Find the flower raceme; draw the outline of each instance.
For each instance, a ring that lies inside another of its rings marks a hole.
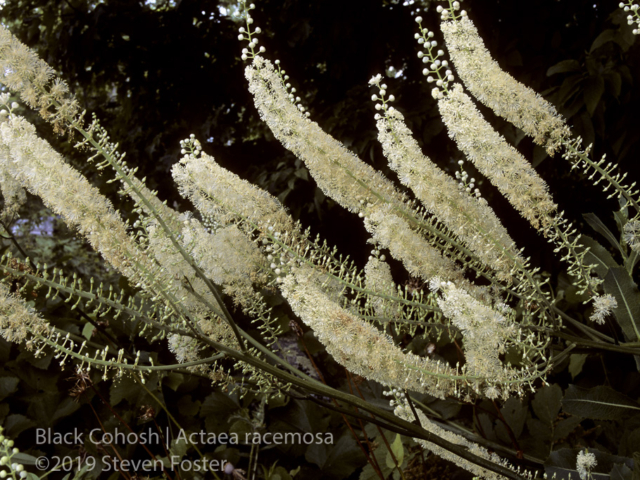
[[[496,270],[500,279],[509,280],[514,264],[512,259],[518,258],[522,261],[513,241],[487,202],[480,198],[476,198],[461,189],[456,181],[443,171],[422,153],[419,146],[406,126],[401,113],[396,108],[384,106],[384,114],[378,116],[377,124],[379,133],[378,138],[390,163],[390,167],[397,172],[401,182],[412,190],[428,211],[439,219],[486,264]]]
[[[433,275],[463,283],[471,290],[476,290],[464,277],[462,270],[439,250],[433,246],[411,227],[411,222],[415,222],[418,214],[412,210],[405,196],[401,194],[389,180],[359,159],[305,116],[291,101],[281,80],[271,62],[257,55],[246,69],[249,87],[261,116],[284,146],[304,161],[320,188],[342,206],[364,219],[365,226],[377,243],[391,250],[392,255],[404,262],[411,273],[428,281]]]
[[[466,15],[456,19],[446,19],[440,24],[448,50],[459,76],[467,87],[479,101],[533,138],[534,142],[546,148],[551,156],[571,134],[564,120],[552,105],[531,89],[523,85],[501,69],[499,65],[491,56],[472,21]]]
[[[438,100],[438,106],[444,122],[448,129],[450,137],[455,140],[459,147],[476,166],[481,173],[486,176],[533,227],[545,231],[552,221],[552,217],[557,208],[548,191],[548,187],[526,159],[500,135],[492,127],[482,116],[470,97],[464,93],[461,85],[457,84]]]

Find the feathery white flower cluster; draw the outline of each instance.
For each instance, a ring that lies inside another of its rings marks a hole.
[[[5,169],[0,167],[0,189],[4,203],[2,211],[0,214],[4,219],[9,219],[15,217],[21,207],[25,204],[27,199],[26,192],[15,178]],[[0,156],[4,156],[8,155],[8,149],[0,146]],[[0,164],[4,164],[5,161],[0,160]]]
[[[396,288],[391,273],[389,265],[385,262],[383,256],[380,258],[371,255],[365,267],[365,285],[368,290],[381,296],[372,296],[371,301],[374,311],[378,317],[383,317],[385,322],[395,319],[399,319],[402,315],[402,306],[383,297],[392,297],[396,296]]]
[[[627,0],[627,2],[620,2],[619,7],[623,9],[626,13],[628,11],[627,20],[628,25],[637,25],[632,31],[634,35],[640,35],[640,15],[639,13],[640,7],[638,4],[634,4],[632,0]]]
[[[472,197],[427,157],[423,155],[418,144],[405,124],[401,113],[393,107],[387,108],[385,103],[384,115],[377,118],[378,137],[391,168],[397,172],[401,182],[412,190],[428,211],[433,214],[449,228],[483,263],[496,271],[501,280],[509,280],[514,263],[520,256],[513,241],[491,208],[485,200]]]
[[[484,394],[490,398],[495,399],[502,393],[504,397],[508,397],[509,391],[506,385],[517,377],[517,370],[504,366],[500,358],[506,351],[507,346],[519,340],[519,330],[516,325],[499,312],[481,303],[450,282],[440,282],[437,278],[430,281],[430,288],[434,291],[442,291],[442,297],[438,298],[438,305],[446,317],[451,319],[452,323],[460,329],[464,338],[465,368],[473,376],[482,378],[487,383],[475,385],[474,389],[479,392],[479,388],[484,388]],[[500,385],[505,385],[504,392],[500,392]],[[505,305],[500,305],[503,310],[509,310]]]
[[[0,161],[0,189],[4,203],[0,217],[6,220],[15,217],[20,209],[27,201],[26,192],[14,176],[1,165],[8,161],[9,151],[7,147],[0,144],[0,156],[6,157],[4,161]],[[0,107],[7,107],[0,110],[0,122],[6,121],[13,109],[17,108],[18,104],[14,102],[9,106],[10,95],[6,92],[0,94]]]
[[[465,85],[479,101],[533,138],[534,142],[546,148],[551,156],[570,135],[569,128],[553,106],[532,90],[517,81],[507,73],[503,71],[487,50],[472,21],[467,16],[454,21],[444,21],[441,26],[450,55],[458,73]]]
[[[322,277],[310,268],[293,268],[291,274],[287,275],[282,283],[282,292],[295,313],[310,327],[336,361],[354,373],[389,386],[419,391],[441,398],[455,393],[456,389],[455,370],[443,363],[409,353],[404,353],[389,337],[370,324],[358,318],[327,297],[322,288]]]
[[[278,200],[267,192],[257,187],[218,165],[213,158],[206,154],[197,157],[193,156],[185,156],[172,168],[172,175],[179,188],[181,194],[186,198],[190,199],[198,211],[205,217],[214,219],[223,225],[236,220],[248,221],[263,230],[276,227],[282,230],[291,232],[294,228],[294,224],[282,205]]]
[[[275,137],[281,141],[285,147],[305,162],[311,174],[325,194],[347,209],[364,219],[365,226],[377,242],[391,250],[392,254],[409,266],[413,274],[428,279],[435,275],[449,279],[460,279],[463,271],[412,229],[406,219],[399,216],[399,212],[409,213],[410,209],[405,198],[387,178],[362,161],[308,118],[290,101],[281,80],[271,63],[257,55],[245,71],[254,100],[262,119],[268,124]],[[397,241],[409,240],[406,245],[396,245]]]
[[[0,282],[0,335],[9,342],[19,343],[29,339],[31,335],[36,334],[47,336],[51,328],[44,319],[28,308],[22,299],[10,293],[9,288],[4,284]]]
[[[507,461],[496,454],[488,451],[483,447],[472,442],[461,436],[443,428],[437,425],[419,410],[417,410],[418,419],[422,427],[436,436],[457,445],[465,447],[470,453],[512,470],[515,470]],[[424,448],[442,458],[449,461],[481,478],[488,480],[506,480],[506,478],[478,465],[474,464],[463,458],[429,441],[417,438],[413,439]],[[406,399],[401,395],[397,397],[394,414],[403,419],[411,422],[415,420],[413,412]]]
[[[576,461],[576,469],[580,476],[581,480],[589,480],[592,478],[591,471],[597,464],[597,461],[595,455],[587,449],[580,451],[577,456]]]
[[[228,225],[220,228],[212,233],[207,232],[201,224],[194,219],[186,221],[182,234],[185,245],[189,246],[193,257],[204,272],[214,283],[223,286],[229,295],[235,289],[250,289],[256,273],[261,268],[266,268],[265,259],[255,244],[235,225]]]
[[[103,257],[135,285],[154,295],[169,291],[179,300],[186,297],[186,292],[178,285],[148,256],[137,245],[127,233],[127,227],[114,210],[112,204],[78,172],[66,163],[58,153],[45,141],[38,137],[33,126],[21,117],[12,115],[8,120],[0,125],[0,142],[9,149],[10,158],[0,158],[2,168],[9,172],[31,193],[40,197],[53,212],[62,216],[71,228],[76,228]]]
[[[53,123],[56,131],[61,132],[65,130],[68,119],[76,117],[80,109],[78,102],[69,93],[68,87],[65,82],[55,77],[55,71],[42,60],[31,50],[23,44],[4,26],[0,25],[0,82],[5,85],[11,90],[20,94],[22,100],[34,109],[38,109],[41,116],[46,120]],[[52,106],[57,110],[54,114],[49,110]],[[50,79],[55,79],[51,84]]]
[[[605,323],[605,318],[612,313],[614,309],[618,307],[617,300],[612,295],[608,294],[594,297],[593,303],[594,313],[590,316],[590,320],[602,325]]]
[[[376,209],[363,219],[365,227],[372,234],[374,239],[383,247],[388,249],[393,257],[401,261],[410,274],[428,281],[434,277],[442,278],[455,281],[474,295],[485,296],[485,289],[475,286],[465,278],[463,270],[453,263],[438,250],[427,244],[422,236],[410,228],[407,222],[396,214],[390,204]]]
[[[168,335],[168,348],[171,353],[173,353],[179,363],[185,363],[200,360],[199,352],[201,348],[201,344],[198,340],[191,337],[175,334]]]
[[[626,244],[635,252],[640,253],[640,220],[634,219],[625,224],[623,231],[623,239]]]
[[[474,164],[482,174],[486,176],[521,214],[525,218],[537,229],[546,230],[552,222],[552,215],[557,208],[548,191],[548,186],[527,160],[498,133],[490,125],[482,116],[470,97],[464,93],[461,85],[457,83],[449,93],[438,101],[438,106],[444,122],[448,129],[450,137],[455,140],[459,147]]]

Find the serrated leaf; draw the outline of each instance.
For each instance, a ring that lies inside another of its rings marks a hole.
[[[617,302],[617,306],[614,310],[615,317],[623,332],[628,341],[636,341],[640,340],[640,292],[628,273],[625,268],[621,267],[611,268],[605,278],[603,286],[606,293],[614,296]]]
[[[620,420],[633,413],[640,411],[640,404],[619,392],[604,386],[600,386],[590,389],[586,389],[570,384],[562,401],[563,410],[568,413],[581,417],[597,420]]]
[[[571,354],[570,358],[568,370],[572,377],[572,380],[581,373],[583,367],[586,360],[588,356],[587,354]]]
[[[21,414],[13,414],[6,417],[4,424],[4,433],[7,437],[12,438],[16,438],[21,432],[37,425],[34,421]]]
[[[552,436],[552,432],[551,425],[536,418],[530,417],[526,422],[528,430],[531,436],[535,438],[536,443],[544,444],[548,444]],[[547,451],[548,454],[548,448]]]
[[[552,424],[556,418],[562,406],[562,389],[556,384],[550,386],[544,387],[536,393],[531,403],[534,412],[541,421],[546,424]]]
[[[636,452],[633,454],[634,466],[632,480],[640,480],[640,452]]]
[[[227,418],[241,408],[236,399],[224,394],[220,392],[214,392],[205,398],[200,409],[200,416],[205,417],[211,414],[216,414]]]
[[[578,71],[580,68],[580,63],[576,60],[570,59],[568,60],[564,60],[554,65],[547,70],[547,76],[551,76],[558,73],[563,73],[573,71]]]
[[[606,248],[604,248],[601,244],[591,237],[586,235],[580,235],[580,243],[585,247],[589,248],[589,250],[585,255],[585,264],[591,265],[595,265],[595,271],[603,280],[608,272],[609,268],[617,267],[620,266]]]
[[[632,480],[633,474],[632,470],[628,466],[624,464],[614,464],[614,465],[610,472],[610,480]]]
[[[623,252],[622,248],[617,238],[599,218],[593,213],[583,214],[583,217],[588,224],[597,232],[607,239],[608,242],[621,253]]]
[[[640,261],[640,254],[636,251],[632,251],[626,261],[625,266],[626,269],[631,275],[632,273],[639,259]]]

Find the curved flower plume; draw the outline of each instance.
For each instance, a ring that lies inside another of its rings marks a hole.
[[[190,199],[198,211],[205,216],[214,219],[223,225],[235,220],[249,221],[259,228],[282,231],[293,231],[295,227],[293,221],[279,201],[269,193],[257,187],[218,165],[212,157],[204,153],[198,156],[188,155],[182,158],[180,162],[173,167],[172,174],[183,196]]]
[[[484,199],[473,197],[459,187],[458,183],[444,172],[427,157],[423,155],[418,144],[405,124],[402,114],[395,108],[386,106],[385,101],[382,114],[377,115],[378,137],[391,168],[397,172],[401,182],[411,189],[429,212],[433,214],[464,242],[483,263],[498,272],[500,280],[508,280],[511,276],[514,260],[520,257],[513,241],[493,211]],[[375,76],[372,82],[379,84],[379,79]]]
[[[466,439],[460,435],[454,433],[439,426],[433,422],[420,410],[416,410],[419,421],[423,428],[438,437],[446,440],[457,445],[463,446],[471,453],[487,460],[515,471],[514,467],[495,453],[491,453],[483,447]],[[475,478],[480,478],[488,480],[506,480],[507,478],[480,466],[472,463],[465,459],[433,443],[426,440],[415,438],[416,442],[435,454],[474,474]],[[403,396],[398,398],[393,414],[408,421],[415,421],[414,411]],[[527,478],[532,478],[529,474]]]
[[[126,226],[115,211],[111,203],[77,171],[67,164],[62,158],[48,143],[37,136],[34,127],[21,117],[13,115],[0,126],[0,140],[9,149],[11,161],[3,164],[26,189],[43,199],[44,203],[56,213],[62,216],[69,225],[78,229],[81,234],[85,235],[94,248],[99,252],[117,269],[133,282],[147,285],[147,280],[134,265],[143,266],[150,273],[158,269],[151,261],[137,246],[126,232]]]
[[[336,303],[330,300],[322,290],[321,279],[313,270],[305,268],[294,268],[282,283],[282,292],[296,314],[311,328],[336,361],[352,372],[367,378],[375,380],[385,385],[428,393],[439,398],[456,393],[456,371],[444,363],[410,353],[405,353],[393,343],[392,339],[370,324],[356,317]]]
[[[40,115],[47,121],[52,122],[56,131],[63,133],[70,119],[77,116],[80,110],[79,103],[70,95],[67,84],[55,76],[55,71],[45,62],[38,57],[33,51],[23,44],[4,26],[0,25],[0,80],[11,90],[20,94],[22,100],[31,107],[39,110]],[[51,106],[55,109],[55,113],[50,111]]]
[[[378,258],[372,255],[365,267],[365,282],[366,288],[376,294],[391,297],[396,293],[396,288],[392,277],[390,268],[383,258]],[[402,315],[402,307],[392,302],[381,296],[374,296],[371,300],[376,315],[385,319],[384,322],[394,319],[399,319]]]
[[[377,242],[391,249],[392,255],[408,265],[413,274],[427,280],[436,275],[453,280],[463,281],[462,270],[413,230],[406,217],[410,210],[407,200],[387,178],[362,161],[303,114],[301,108],[293,103],[273,65],[268,61],[259,56],[255,56],[245,72],[254,101],[262,118],[285,147],[305,162],[311,174],[325,194],[350,211],[364,218],[366,228]],[[410,240],[411,245],[408,249],[393,240],[399,232]]]
[[[455,140],[458,146],[475,165],[481,173],[487,177],[534,228],[546,230],[552,221],[551,215],[556,211],[556,205],[548,192],[548,186],[526,159],[499,134],[491,126],[482,116],[470,97],[464,93],[461,85],[456,84],[446,95],[441,95],[438,101],[438,107],[451,138]]]
[[[144,290],[150,295],[165,299],[168,312],[178,313],[180,303],[194,312],[193,299],[187,290],[170,276],[167,270],[159,265],[127,234],[127,227],[116,212],[110,202],[78,172],[66,163],[62,158],[48,143],[37,136],[34,127],[21,117],[12,115],[0,127],[0,142],[9,152],[9,158],[0,158],[1,165],[25,188],[33,194],[39,196],[52,211],[62,216],[67,224],[85,236],[94,249],[135,286]]]
[[[466,15],[456,20],[446,20],[442,22],[441,27],[449,53],[458,73],[465,85],[479,101],[533,138],[534,142],[546,148],[550,156],[558,149],[562,142],[570,136],[570,131],[564,120],[557,112],[555,107],[531,89],[525,86],[503,71],[486,48],[483,41],[473,23]]]
[[[492,308],[480,302],[450,282],[442,282],[435,279],[430,282],[431,290],[442,292],[442,297],[438,299],[438,305],[446,317],[451,319],[453,325],[460,329],[464,339],[465,364],[463,371],[476,380],[472,387],[478,393],[482,393],[489,398],[494,399],[500,396],[506,399],[512,391],[523,395],[523,385],[530,383],[544,373],[544,359],[539,352],[544,349],[546,339],[531,335],[524,336],[520,328],[510,319],[511,309],[504,304],[498,303]],[[523,366],[517,369],[505,365],[499,356],[505,354],[510,345],[530,351],[523,356]]]

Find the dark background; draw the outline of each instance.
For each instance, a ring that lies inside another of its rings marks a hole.
[[[240,25],[231,1],[158,0],[155,6],[136,1],[8,0],[1,14],[6,25],[63,75],[87,111],[96,113],[128,158],[171,205],[176,201],[180,209],[190,208],[178,195],[170,177],[170,168],[179,158],[179,141],[193,132],[222,165],[277,195],[296,217],[362,261],[365,231],[353,217],[324,197],[308,174],[306,168],[279,144],[258,117],[244,77],[237,30]],[[357,0],[341,1],[259,0],[252,15],[264,33],[259,37],[271,61],[279,58],[315,121],[370,164],[396,178],[388,169],[377,140],[368,78],[391,67],[403,71],[400,79],[386,79],[400,109],[427,155],[453,174],[461,154],[448,139],[424,79],[413,34],[417,31],[414,19],[417,10],[440,41],[435,1]],[[467,1],[463,3],[498,63],[515,77],[551,100],[588,144],[594,141],[596,158],[604,154],[638,178],[638,90],[633,80],[639,78],[638,46],[616,1],[551,0]],[[532,161],[549,183],[555,198],[572,219],[580,222],[580,213],[596,211],[609,222],[615,203],[604,204],[602,195],[558,156],[550,160],[521,133],[482,107],[488,119]],[[484,182],[481,188],[520,245],[527,245],[543,264],[546,250],[525,222]],[[566,70],[549,76],[549,68],[569,59]],[[70,148],[65,149],[81,168],[85,160]],[[65,139],[53,139],[49,128],[42,125],[41,132],[59,145]]]
[[[134,1],[8,0],[0,14],[5,25],[60,73],[89,113],[95,112],[128,159],[169,204],[183,211],[192,207],[178,195],[169,171],[180,156],[179,141],[194,133],[209,153],[225,167],[278,196],[297,219],[363,265],[369,252],[362,222],[322,195],[302,163],[281,146],[258,116],[245,80],[237,24],[232,1],[161,1],[153,6]],[[378,143],[368,79],[393,67],[403,76],[384,80],[425,153],[453,175],[461,154],[447,137],[417,55],[415,14],[417,10],[440,42],[436,2],[372,0],[255,0],[254,19],[264,32],[259,38],[270,60],[280,59],[314,121],[366,161],[396,181],[395,173],[390,171]],[[495,58],[506,71],[553,102],[576,132],[595,144],[595,158],[605,154],[633,179],[639,179],[639,109],[640,41],[632,35],[617,1],[548,0],[468,1],[463,3]],[[519,131],[480,106],[487,119],[533,163],[548,183],[561,209],[588,234],[597,237],[583,222],[581,213],[594,212],[615,231],[616,200],[611,200],[560,157],[549,158]],[[0,361],[16,377],[22,371],[20,396],[12,397],[11,412],[21,412],[40,426],[57,417],[53,413],[71,402],[63,391],[71,386],[63,375],[43,373],[50,366],[30,358],[11,365],[8,345],[1,343]],[[550,248],[486,181],[479,186],[520,246],[525,246],[533,261],[557,279],[566,266],[555,260]],[[183,421],[202,427],[193,419],[197,410],[207,430],[228,429],[227,424],[213,424],[206,415],[220,417],[222,399],[208,391],[210,381],[190,379],[165,392],[167,404],[176,405]],[[625,392],[638,386],[638,377],[631,358],[611,355],[605,360],[593,354],[586,365],[583,386],[601,385],[605,379]],[[98,175],[66,137],[59,137],[33,113],[22,108],[18,111],[37,124],[40,133],[48,139],[112,199],[125,215],[132,205],[116,196],[115,184],[107,184],[108,174]],[[132,419],[139,413],[134,409],[148,401],[141,392],[125,382],[110,386],[111,401],[127,399]],[[72,246],[67,257],[56,256],[68,273],[80,269],[83,276],[94,274],[79,247]],[[313,404],[304,415],[293,408],[273,421],[310,418],[327,423]],[[537,450],[546,444],[537,438],[524,449],[544,458]],[[292,452],[288,468],[300,464],[303,453]],[[621,432],[611,431],[610,445],[616,445]],[[331,370],[326,377],[338,383],[341,374]],[[83,408],[83,421],[93,422],[92,413]],[[19,402],[34,398],[24,413]],[[344,451],[357,463],[365,463],[351,451]],[[397,281],[403,281],[401,268],[394,268]],[[14,432],[29,434],[26,423]],[[337,415],[331,423],[345,429]],[[102,407],[101,418],[109,418],[111,414]],[[586,433],[576,441],[584,445]],[[565,371],[562,385],[570,381]],[[77,415],[66,419],[77,423]]]

